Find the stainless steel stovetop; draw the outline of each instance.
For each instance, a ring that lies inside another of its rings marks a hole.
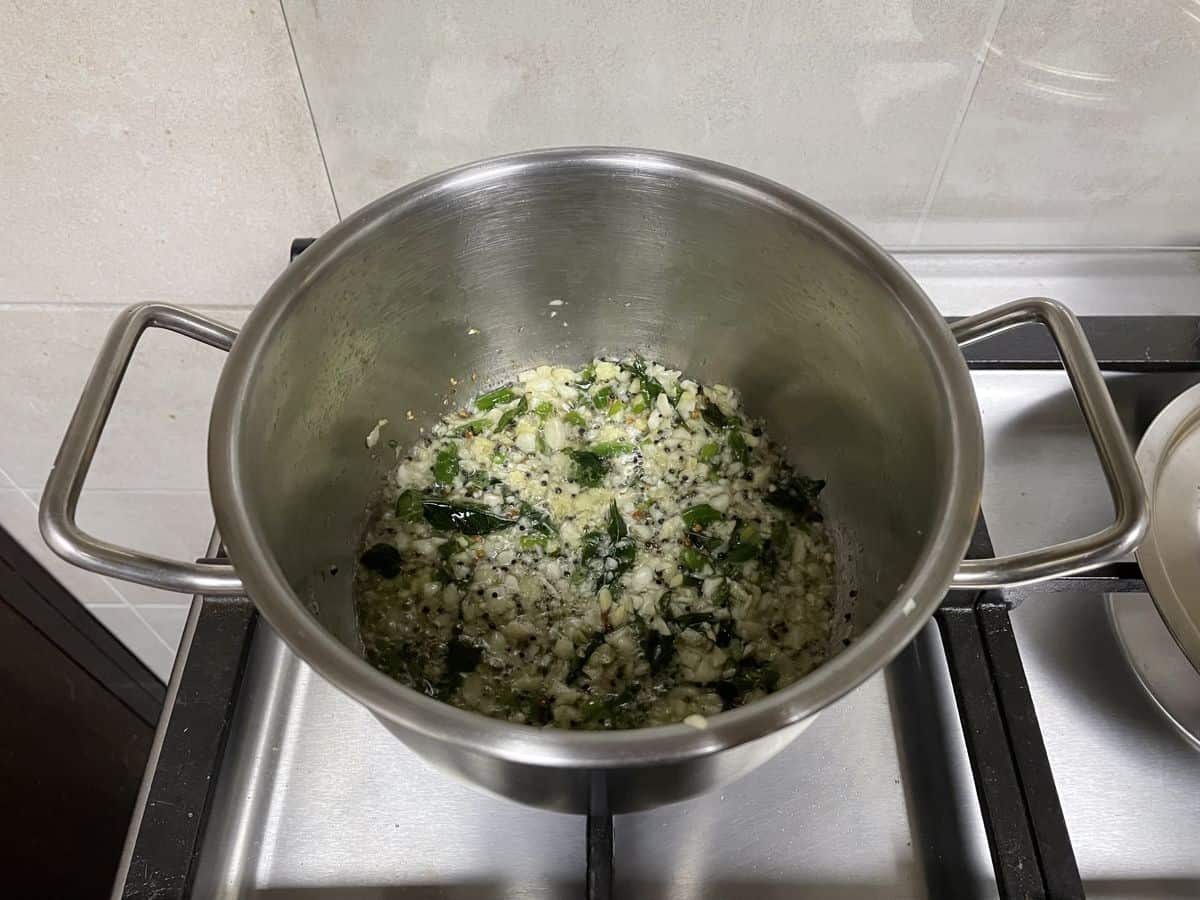
[[[208,809],[145,809],[132,834],[153,815],[202,816],[205,826],[189,879],[195,897],[348,898],[575,898],[583,896],[584,820],[524,808],[468,789],[421,762],[364,710],[311,673],[260,621],[255,633]],[[670,807],[615,819],[615,896],[623,898],[830,898],[994,897],[999,894],[939,635],[932,625],[897,662],[827,711],[787,751],[726,790]],[[1013,626],[1087,896],[1124,899],[1200,897],[1200,755],[1157,712],[1119,653],[1099,594],[1030,594],[1012,613]],[[1062,372],[977,372],[974,376],[988,439],[984,508],[997,552],[1009,552],[1098,529],[1112,515],[1102,476]],[[1056,296],[1082,314],[1200,314],[1200,253],[1121,253],[931,254],[900,256],[947,314],[961,314],[1028,293]],[[1200,374],[1111,375],[1114,398],[1134,431]],[[131,845],[128,885],[154,884]],[[182,647],[170,694],[195,703],[178,691],[189,653]],[[183,642],[198,638],[195,609]],[[1146,605],[1148,597],[1129,594],[1118,602]]]

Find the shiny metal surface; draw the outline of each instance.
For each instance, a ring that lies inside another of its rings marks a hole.
[[[251,597],[282,638],[321,675],[375,712],[390,730],[438,766],[495,793],[552,810],[583,812],[598,788],[614,811],[627,812],[689,797],[737,777],[780,752],[811,716],[865,680],[904,647],[930,616],[963,555],[974,521],[982,472],[981,433],[964,361],[944,321],[901,267],[854,228],[812,201],[748,173],[694,158],[632,150],[588,148],[530,153],[471,165],[405,188],[358,212],[316,242],[283,273],[248,319],[221,375],[210,432],[209,469],[218,526]],[[713,716],[703,732],[680,725],[616,733],[579,733],[534,729],[481,718],[413,692],[367,666],[359,654],[350,588],[356,536],[365,522],[364,499],[378,489],[394,457],[365,451],[362,437],[384,416],[401,446],[464,394],[542,361],[580,362],[598,353],[633,351],[680,366],[703,380],[736,384],[806,469],[828,478],[826,513],[839,531],[842,607],[853,613],[856,641],[808,677],[748,707]]]
[[[389,734],[375,718],[340,694],[303,664],[268,629],[258,629],[248,685],[252,700],[239,712],[200,859],[195,895],[216,898],[290,896],[324,898],[442,897],[447,898],[577,898],[583,894],[584,820],[485,797],[430,768]],[[913,898],[932,896],[912,829],[921,804],[906,797],[905,768],[896,744],[888,695],[896,690],[880,674],[814,720],[808,735],[732,786],[679,805],[616,818],[616,897],[739,899],[748,897]],[[928,819],[926,836],[949,852],[965,847],[962,866],[979,892],[958,897],[991,897],[987,851],[964,760],[950,757],[951,778],[939,777],[961,821],[974,828],[963,834],[937,834],[945,824]],[[912,684],[904,704],[926,702],[946,686]]]
[[[147,328],[163,328],[223,350],[230,350],[237,333],[235,329],[195,313],[162,304],[139,304],[123,311],[110,329],[65,434],[40,502],[39,525],[47,544],[68,562],[103,575],[175,591],[233,596],[245,592],[231,566],[199,564],[162,558],[136,549],[121,547],[86,534],[76,523],[76,507],[105,424],[139,338]]]
[[[1111,625],[1127,661],[1151,700],[1173,726],[1200,751],[1200,674],[1191,664],[1171,634],[1150,595],[1140,594],[1115,594],[1105,597]]]
[[[998,896],[937,632],[930,627],[887,669],[817,717],[806,737],[722,792],[616,820],[618,895],[636,900],[771,900],[803,896],[830,900]],[[377,720],[315,675],[266,628],[257,632],[245,704],[240,707],[199,867],[196,896],[342,898],[576,898],[582,893],[584,856],[584,821],[481,797],[434,770],[390,736]],[[1200,758],[1152,708],[1121,656],[1096,595],[1034,595],[1013,614],[1022,655],[1088,896],[1102,900],[1180,900],[1200,895],[1200,858],[1194,853],[1195,797],[1200,795]],[[992,372],[975,374],[990,452],[984,500],[997,549],[1009,552],[1092,530],[1112,517],[1102,472],[1064,374]],[[1123,419],[1135,434],[1189,378],[1184,376],[1109,379]]]
[[[1158,714],[1123,657],[1108,621],[1104,599],[1095,594],[1030,595],[1011,616],[1087,896],[1104,900],[1180,900],[1200,896],[1200,857],[1195,852],[1195,802],[1200,793],[1200,755]],[[1088,531],[1110,520],[1114,512],[1103,490],[1104,478],[1062,372],[986,372],[972,375],[983,413],[989,455],[983,504],[998,552],[1011,552]],[[1170,400],[1197,381],[1197,374],[1177,375],[1109,376],[1106,380],[1123,421],[1134,440]]]
[[[1196,671],[1200,673],[1200,387],[1195,387],[1179,396],[1160,413],[1143,436],[1137,452],[1137,460],[1153,501],[1151,525],[1144,544],[1136,554],[1151,595],[1174,639]]]
[[[1146,494],[1126,436],[1106,386],[1077,319],[1061,304],[1042,298],[1029,298],[957,321],[951,330],[964,347],[1008,329],[1035,322],[1048,328],[1056,344],[1085,421],[1091,435],[1113,499],[1115,514],[1112,524],[1088,536],[1037,549],[984,560],[963,560],[951,583],[954,588],[978,589],[1019,585],[1084,570],[1108,562],[1117,561],[1135,548],[1145,533],[1150,518]]]
[[[69,559],[96,571],[191,592],[206,579],[215,593],[246,591],[284,640],[321,675],[375,712],[388,729],[433,763],[493,793],[552,810],[584,813],[600,794],[613,812],[631,812],[683,799],[728,782],[781,753],[818,712],[862,683],[902,650],[932,614],[960,564],[977,515],[983,463],[979,416],[964,361],[945,322],[907,272],[863,234],[818,203],[749,173],[700,159],[640,150],[579,148],[528,153],[470,165],[403,188],[354,214],[312,245],[274,284],[249,318],[221,375],[209,434],[209,469],[216,517],[238,574],[148,557],[90,539],[73,527],[74,502],[137,334],[154,323],[226,345],[230,330],[170,307],[134,307],[111,334],[69,431],[42,508],[47,540]],[[403,446],[459,398],[454,386],[498,381],[539,362],[576,362],[633,350],[680,367],[705,381],[735,384],[795,454],[795,463],[829,480],[823,503],[839,549],[839,611],[850,615],[856,641],[804,679],[749,706],[713,716],[702,731],[679,725],[618,733],[574,733],[512,725],[455,709],[398,684],[365,664],[355,629],[351,579],[368,497],[379,490],[394,457],[365,451],[360,438],[382,417]],[[978,586],[1034,580],[1106,561],[1134,544],[1145,525],[1145,503],[1096,366],[1070,313],[1052,302],[1033,298],[960,323],[958,336],[967,343],[1024,322],[1041,321],[1058,343],[1116,498],[1116,522],[1101,534],[1014,558],[964,565],[957,583]],[[564,303],[562,320],[547,308]]]

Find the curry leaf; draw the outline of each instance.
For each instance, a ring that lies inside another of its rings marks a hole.
[[[603,459],[631,453],[636,449],[634,445],[627,442],[615,441],[597,443],[590,448],[590,452]]]
[[[688,528],[692,528],[698,526],[702,528],[722,519],[722,514],[705,502],[688,508],[681,513],[681,517]]]
[[[574,450],[569,452],[573,463],[570,475],[571,480],[587,487],[597,487],[602,483],[607,470],[607,465],[604,459],[594,452],[583,450]]]
[[[410,489],[401,493],[396,502],[395,515],[398,520],[404,522],[416,522],[421,520],[423,516],[422,503],[422,497],[417,491]]]
[[[610,540],[616,542],[628,536],[628,528],[626,523],[621,515],[614,498],[610,504],[607,521],[607,529]]]
[[[728,445],[733,453],[735,460],[739,462],[744,466],[748,466],[750,461],[750,450],[742,434],[739,430],[734,429],[730,431],[728,439]]]
[[[502,414],[493,431],[498,432],[504,431],[515,421],[517,417],[525,413],[528,408],[528,402],[526,397],[522,396],[518,402],[512,407],[508,409]]]
[[[490,410],[497,406],[511,402],[517,398],[517,396],[511,387],[505,386],[483,394],[476,398],[475,402],[475,406],[478,410],[485,411]]]
[[[458,449],[456,444],[451,443],[437,454],[432,470],[436,481],[440,484],[445,485],[451,483],[460,472],[460,468],[458,456]]]
[[[766,501],[776,507],[790,511],[801,521],[822,521],[822,516],[817,506],[818,496],[827,482],[785,471],[778,480],[776,488],[767,494]]]
[[[517,520],[496,515],[484,508],[473,504],[459,503],[426,498],[422,502],[423,515],[429,524],[439,530],[454,530],[469,535],[482,535],[509,528],[516,524]]]

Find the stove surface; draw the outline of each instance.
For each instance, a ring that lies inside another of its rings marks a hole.
[[[585,854],[584,819],[541,812],[485,796],[431,769],[391,736],[370,714],[314,675],[260,622],[196,870],[195,896],[335,898],[574,898],[582,895]],[[939,634],[932,624],[894,664],[825,712],[789,749],[721,793],[615,820],[615,896],[634,898],[901,898],[998,896]],[[1200,897],[1200,856],[1196,849],[1200,754],[1175,732],[1147,698],[1120,653],[1099,595],[1030,593],[1011,616],[1087,896],[1128,899]],[[984,508],[998,554],[1095,531],[1112,516],[1104,479],[1062,372],[979,372],[974,377],[986,428],[987,462]],[[958,314],[1026,294],[1054,294],[1082,313],[1196,313],[1200,308],[1196,255],[1067,254],[924,256],[902,257],[946,312]],[[1139,375],[1108,378],[1119,407],[1135,436],[1170,399],[1200,375]],[[1131,308],[1131,284],[1157,291],[1147,308]],[[1121,603],[1150,603],[1145,596],[1126,595]]]

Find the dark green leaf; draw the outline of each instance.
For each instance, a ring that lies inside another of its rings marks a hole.
[[[450,558],[464,549],[458,542],[463,538],[453,537],[439,545],[437,549],[437,554],[441,562],[435,573],[438,581],[443,584],[453,583],[457,578],[453,566],[450,562]]]
[[[376,543],[363,553],[359,562],[367,569],[387,579],[392,579],[398,576],[402,567],[402,557],[397,548],[389,544],[383,543]]]
[[[646,636],[642,644],[643,653],[650,666],[651,674],[657,674],[664,670],[675,655],[674,637],[670,635],[663,635],[656,630],[651,629]]]
[[[688,528],[692,528],[696,526],[704,527],[722,519],[722,514],[708,504],[702,503],[684,510],[681,517]]]
[[[601,547],[604,540],[604,535],[600,532],[592,532],[584,534],[581,540],[581,562],[586,565],[600,557]]]
[[[506,430],[518,417],[526,412],[528,408],[528,402],[526,397],[522,396],[518,402],[512,407],[506,410],[501,416],[497,423],[493,433],[500,432]]]
[[[607,470],[607,464],[603,458],[591,451],[579,450],[572,450],[570,454],[573,464],[569,479],[587,487],[597,487],[602,483]]]
[[[752,660],[745,660],[731,678],[714,685],[714,689],[721,698],[726,709],[744,702],[745,695],[752,691],[759,690],[768,693],[772,691],[778,686],[779,672],[768,663]]]
[[[606,409],[611,396],[611,387],[606,385],[600,388],[592,397],[593,404],[596,409]]]
[[[756,558],[761,550],[761,538],[757,526],[753,523],[738,523],[731,537],[729,549],[724,555],[724,561],[733,564],[741,564]]]
[[[460,471],[458,455],[458,449],[456,444],[450,444],[437,454],[432,470],[436,481],[442,485],[448,485],[456,478]]]
[[[636,449],[634,445],[626,442],[616,441],[605,442],[597,443],[590,448],[591,452],[603,459],[631,453]]]
[[[825,485],[825,481],[810,478],[785,471],[779,477],[776,488],[767,495],[766,501],[774,506],[790,511],[801,521],[821,521],[822,517],[817,505],[818,496]]]
[[[691,547],[697,550],[710,552],[716,550],[722,543],[722,539],[716,536],[708,536],[698,532],[689,531],[685,533],[686,543]]]
[[[650,404],[654,403],[658,396],[664,392],[663,386],[655,379],[648,374],[645,361],[638,357],[624,367],[640,380],[642,392],[646,394]]]
[[[614,498],[610,504],[607,521],[607,529],[610,540],[616,542],[628,536],[628,528],[626,523],[621,515]]]
[[[717,622],[712,612],[694,612],[684,614],[675,618],[673,622],[680,630],[684,630],[710,624],[716,626]]]
[[[548,536],[557,534],[557,530],[554,526],[549,514],[537,508],[526,502],[522,501],[519,508],[521,518],[527,520],[532,530]]]
[[[565,683],[572,684],[578,679],[591,656],[597,650],[605,643],[606,636],[603,632],[599,632],[593,636],[574,660],[565,677]]]
[[[410,523],[419,521],[423,518],[422,497],[417,491],[410,489],[401,493],[397,499],[395,509],[395,515],[397,520]]]
[[[497,406],[511,402],[518,397],[511,387],[505,386],[483,394],[476,398],[475,403],[475,407],[482,411],[490,410]]]
[[[750,462],[750,450],[744,439],[742,433],[738,430],[734,429],[729,432],[728,444],[733,454],[735,460],[744,466],[748,466]]]
[[[710,400],[706,400],[701,410],[701,414],[704,420],[715,429],[722,430],[730,424],[729,417],[724,414],[716,404]]]
[[[786,522],[778,521],[772,527],[770,539],[776,546],[777,552],[790,546],[790,539],[789,530]]]
[[[633,727],[634,718],[632,714],[636,712],[636,686],[630,685],[621,692],[589,697],[581,706],[581,721],[587,725],[604,724],[610,727]]]
[[[707,564],[707,559],[702,553],[691,547],[685,547],[681,554],[681,559],[686,569],[693,572],[702,570]]]
[[[423,514],[429,524],[438,530],[454,530],[469,535],[482,535],[509,528],[516,524],[517,520],[496,515],[484,508],[476,505],[431,499],[424,499],[422,503]]]

